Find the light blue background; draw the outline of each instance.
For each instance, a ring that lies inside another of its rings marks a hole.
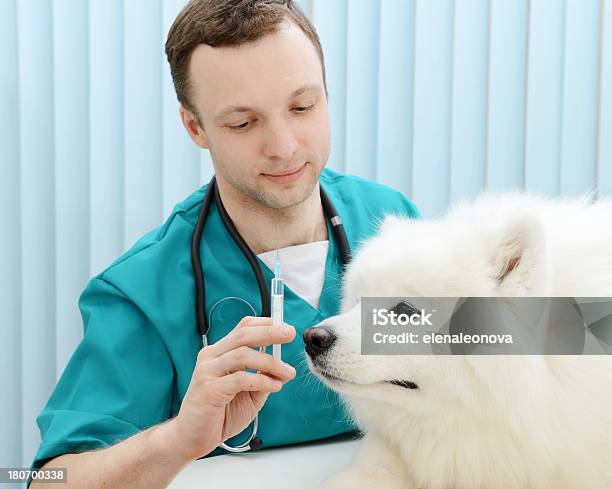
[[[0,0],[0,8],[0,272],[0,466],[28,466],[40,440],[34,421],[83,332],[76,300],[91,275],[98,273],[142,234],[161,223],[173,206],[211,177],[210,155],[195,148],[179,122],[175,97],[163,51],[167,30],[185,0]],[[393,185],[414,200],[426,218],[439,215],[455,200],[488,189],[526,188],[554,195],[577,195],[593,189],[601,195],[612,195],[612,0],[305,0],[300,2],[319,30],[326,57],[332,128],[330,167]]]

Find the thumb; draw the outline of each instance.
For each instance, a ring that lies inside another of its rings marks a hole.
[[[249,393],[251,396],[252,401],[257,411],[258,412],[259,412],[265,403],[270,393],[266,392],[255,391]]]

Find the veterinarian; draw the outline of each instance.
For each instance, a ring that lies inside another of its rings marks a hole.
[[[32,467],[68,467],[68,487],[162,488],[193,459],[227,452],[218,445],[239,446],[248,441],[258,414],[257,439],[248,448],[264,448],[328,437],[354,429],[333,393],[310,377],[304,359],[302,331],[339,312],[340,288],[346,248],[355,253],[361,240],[371,235],[384,214],[391,213],[420,217],[414,205],[398,192],[378,184],[325,169],[330,147],[328,102],[322,48],[313,26],[294,2],[278,0],[193,0],[182,10],[170,30],[165,47],[180,106],[180,117],[190,137],[200,147],[210,150],[216,179],[177,205],[165,224],[142,237],[134,246],[88,283],[79,300],[85,333],[37,422],[43,438]],[[270,257],[278,242],[286,282],[284,320],[287,326],[274,328],[265,314],[261,282],[254,273],[259,269],[268,288],[272,277]],[[282,344],[282,362],[255,347]],[[200,243],[191,251],[198,222],[204,223]],[[208,345],[203,347],[200,321],[206,321]],[[195,262],[204,280],[196,295]],[[196,314],[198,299],[205,309]]]

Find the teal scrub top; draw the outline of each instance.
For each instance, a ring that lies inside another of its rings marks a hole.
[[[190,253],[192,236],[206,189],[204,185],[178,205],[164,224],[144,236],[105,270],[90,281],[78,301],[84,325],[84,337],[74,352],[47,403],[37,419],[42,441],[31,468],[39,467],[55,456],[107,447],[176,415],[188,387],[202,343],[195,321],[194,283]],[[282,346],[282,359],[297,368],[296,377],[279,392],[271,394],[259,414],[258,436],[263,440],[263,448],[329,437],[356,429],[346,415],[336,394],[310,374],[305,361],[302,334],[304,330],[339,312],[341,293],[342,262],[328,221],[329,248],[326,260],[325,275],[318,311],[286,286],[284,320],[297,329],[294,342]],[[343,221],[351,249],[355,253],[361,240],[373,234],[383,215],[390,213],[420,218],[417,208],[400,193],[377,183],[325,169],[319,179]],[[218,301],[229,296],[238,297],[249,303],[261,314],[261,299],[252,270],[221,222],[217,209],[213,203],[204,231],[200,250],[205,278],[207,316]],[[208,342],[214,343],[232,329],[241,317],[252,313],[233,299],[217,306],[213,312]],[[248,437],[251,427],[228,441],[233,446]],[[268,284],[274,274],[259,261]],[[226,453],[218,448],[209,455]]]

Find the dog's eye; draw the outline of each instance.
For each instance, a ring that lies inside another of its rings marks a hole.
[[[420,312],[411,304],[406,301],[400,301],[389,311],[398,314],[396,315],[405,314],[411,316],[415,315],[420,317]]]
[[[389,380],[388,383],[395,385],[413,390],[419,388],[417,384],[411,381],[403,380]]]

